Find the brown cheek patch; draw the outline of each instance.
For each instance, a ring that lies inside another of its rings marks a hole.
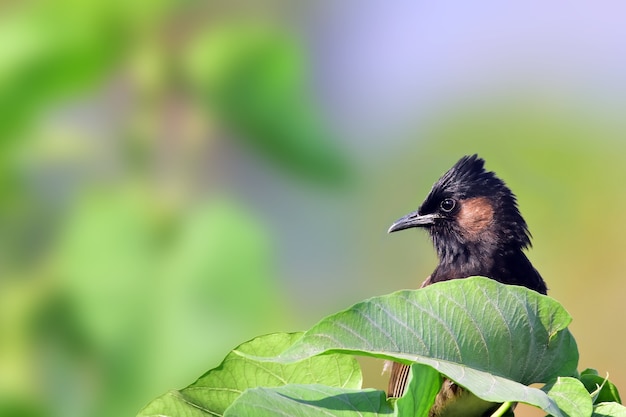
[[[492,224],[494,215],[493,207],[487,198],[482,197],[478,197],[465,200],[461,202],[461,207],[458,213],[457,218],[458,223],[470,239],[476,239]]]

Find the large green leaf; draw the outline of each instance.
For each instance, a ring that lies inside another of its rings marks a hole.
[[[578,379],[567,377],[559,377],[553,382],[543,387],[542,390],[548,393],[549,397],[553,399],[558,405],[561,411],[570,417],[587,417],[591,415],[593,408],[592,399],[582,383]]]
[[[605,403],[600,403],[594,407],[592,417],[626,417],[626,408],[622,405],[615,402],[603,402]]]
[[[322,385],[287,385],[276,389],[257,388],[246,391],[231,407],[226,410],[225,417],[273,417],[278,416],[317,417],[349,417],[360,416],[373,417],[385,415],[389,416],[394,415],[394,409],[387,403],[384,391],[370,390],[353,390],[330,387]]]
[[[397,360],[404,363],[418,362],[429,365],[483,399],[496,402],[515,401],[533,404],[554,415],[560,415],[556,404],[543,392],[525,385],[549,381],[559,376],[575,375],[578,356],[575,342],[567,327],[571,320],[569,314],[554,300],[522,287],[507,286],[488,279],[477,277],[440,283],[416,291],[402,291],[386,296],[372,298],[324,319],[305,334],[299,341],[273,360],[288,363],[324,353],[342,351]]]
[[[574,338],[566,327],[571,321],[569,314],[553,299],[522,287],[504,285],[489,279],[476,277],[439,283],[419,290],[397,292],[390,295],[372,298],[324,319],[304,334],[300,340],[275,359],[287,363],[330,351],[348,351],[400,361],[404,363],[425,362],[439,368],[448,364],[456,364],[526,384],[549,381],[559,376],[577,375],[578,352]]]
[[[406,395],[397,400],[395,409],[391,403],[393,400],[387,400],[384,391],[366,390],[359,390],[331,387],[317,384],[301,385],[293,384],[275,388],[265,388],[261,387],[248,390],[238,397],[226,411],[224,416],[252,416],[267,417],[279,415],[285,415],[303,417],[326,416],[379,416],[392,414],[399,417],[427,417],[430,409],[441,386],[442,381],[439,373],[429,366],[413,364]]]
[[[442,379],[440,374],[433,368],[429,366],[414,363],[411,367],[411,375],[407,387],[405,395],[397,400],[396,404],[398,416],[427,417],[438,393],[442,385]]]
[[[397,417],[428,417],[442,383],[441,375],[431,367],[419,364],[413,364],[405,395],[397,400],[395,408],[392,400],[385,401],[385,393],[381,391],[365,390],[360,391],[317,385],[290,385],[274,388],[265,388],[261,387],[245,391],[225,412],[224,416],[250,416],[267,417],[280,415],[287,416],[307,417],[328,416],[339,417],[388,415],[392,413]],[[482,400],[470,393],[465,393],[455,401],[449,402],[447,407],[439,410],[442,416],[456,415],[475,416],[484,415],[487,410],[498,405]],[[545,410],[556,416],[562,415],[557,407],[548,400]],[[571,417],[584,415],[579,413],[566,414]],[[576,410],[571,404],[567,404],[568,410]],[[554,391],[564,391],[556,387]]]
[[[278,387],[290,384],[320,384],[330,391],[334,387],[344,389],[358,389],[361,385],[361,373],[358,364],[354,358],[348,355],[334,355],[313,357],[295,364],[285,364],[261,362],[250,359],[249,355],[275,355],[289,346],[300,337],[301,333],[290,334],[278,333],[257,338],[241,345],[228,354],[220,366],[206,373],[195,382],[183,390],[170,392],[158,398],[149,404],[140,412],[139,416],[210,416],[223,415],[228,406],[247,389],[258,387],[266,387],[263,392],[267,391],[267,387]],[[257,391],[252,390],[253,399]]]
[[[557,402],[540,389],[530,387],[510,379],[497,376],[490,373],[476,370],[463,365],[424,358],[419,358],[418,362],[431,365],[440,372],[467,389],[477,397],[486,401],[495,403],[506,402],[519,402],[526,403],[541,408],[549,414],[555,416],[562,416]]]

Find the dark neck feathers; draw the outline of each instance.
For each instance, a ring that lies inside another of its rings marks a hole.
[[[452,250],[447,251],[439,264],[429,279],[429,283],[437,282],[473,276],[482,276],[493,279],[505,284],[525,286],[542,294],[547,294],[547,288],[545,282],[526,256],[520,249],[512,250],[497,250],[491,253],[473,249],[471,244]]]

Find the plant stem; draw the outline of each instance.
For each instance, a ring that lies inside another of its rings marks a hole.
[[[499,417],[503,416],[510,407],[511,407],[512,403],[513,402],[508,401],[501,404],[501,406],[490,416],[493,417]]]

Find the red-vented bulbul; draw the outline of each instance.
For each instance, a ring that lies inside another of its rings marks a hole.
[[[524,254],[523,249],[531,246],[529,230],[519,211],[515,195],[495,173],[484,169],[484,160],[475,155],[463,157],[434,184],[430,192],[418,210],[403,217],[391,225],[389,233],[415,227],[428,229],[439,259],[439,263],[432,274],[423,282],[422,287],[438,282],[475,276],[484,276],[506,284],[524,286],[545,295],[548,290],[543,279]],[[458,399],[469,393],[450,381],[446,379],[430,412],[430,417],[438,417],[452,415],[467,416],[476,415],[468,410],[454,409]],[[410,367],[393,362],[388,389],[388,397],[400,397],[404,392]]]

